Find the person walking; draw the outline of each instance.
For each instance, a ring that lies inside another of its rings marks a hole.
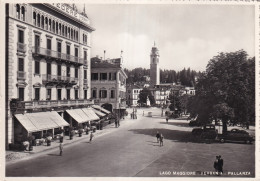
[[[224,162],[222,158],[221,159],[221,155],[219,155],[218,158],[218,172],[221,174],[223,174],[223,166]]]
[[[91,142],[94,136],[93,132],[90,133],[90,138],[89,142]]]
[[[160,146],[163,146],[163,140],[164,138],[162,134],[160,136]]]
[[[115,125],[116,129],[118,127],[118,123],[116,118],[115,120]]]
[[[213,165],[215,169],[215,170],[217,173],[219,169],[218,168],[218,156],[216,156],[216,158],[214,162],[214,165]]]
[[[157,130],[156,136],[157,140],[157,143],[159,143],[160,139],[160,134]]]
[[[167,125],[168,123],[168,119],[169,119],[167,115],[166,120]]]
[[[63,143],[61,142],[59,146],[60,152],[60,156],[62,156],[63,150]]]

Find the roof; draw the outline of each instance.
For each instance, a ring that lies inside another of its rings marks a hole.
[[[92,58],[91,59],[91,68],[121,68],[121,63],[120,65],[121,58],[113,59],[108,60],[110,61],[106,60],[102,60],[96,57]]]

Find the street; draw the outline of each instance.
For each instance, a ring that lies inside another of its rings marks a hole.
[[[157,108],[150,108],[137,111],[138,119],[131,119],[129,114],[126,119],[121,121],[121,126],[118,128],[111,127],[110,133],[95,137],[90,144],[87,138],[74,144],[64,146],[63,156],[59,156],[59,149],[40,154],[36,157],[28,158],[6,166],[6,176],[19,177],[23,176],[29,177],[33,176],[44,177],[66,177],[70,176],[77,177],[135,177],[149,177],[182,176],[176,172],[181,172],[185,174],[189,174],[189,172],[196,172],[196,176],[203,176],[204,172],[214,171],[213,164],[216,155],[221,155],[224,160],[224,176],[235,176],[233,174],[239,174],[239,172],[249,172],[249,175],[238,175],[241,176],[254,177],[255,173],[255,144],[227,143],[208,143],[197,141],[191,134],[192,127],[188,127],[188,120],[176,120],[170,119],[167,125],[165,119],[161,117],[161,109]],[[156,140],[156,130],[164,135],[164,146],[160,147]],[[147,117],[148,112],[152,112],[153,117]],[[131,109],[127,110],[130,114]],[[146,115],[143,116],[143,110]]]

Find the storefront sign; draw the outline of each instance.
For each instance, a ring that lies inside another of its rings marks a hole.
[[[83,16],[84,15],[79,14],[77,11],[73,10],[73,8],[65,4],[61,3],[53,3],[51,4],[65,13],[75,18],[84,23],[88,24],[88,18]]]

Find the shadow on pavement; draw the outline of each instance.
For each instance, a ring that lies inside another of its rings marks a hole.
[[[46,155],[53,156],[61,156],[58,154],[48,154]]]
[[[187,142],[198,143],[208,143],[210,142],[208,141],[210,140],[203,140],[197,137],[194,137],[191,133],[191,132],[177,130],[173,130],[160,128],[158,129],[155,128],[151,129],[135,129],[127,130],[133,132],[136,134],[141,134],[153,136],[156,140],[156,135],[157,131],[162,134],[163,134],[164,138],[164,139],[171,140],[174,142],[184,142],[189,143]],[[210,143],[215,143],[216,142],[211,141]]]
[[[170,123],[170,119],[168,123],[164,122],[160,122],[160,124],[164,124],[177,126],[184,127],[190,127],[188,121],[187,123],[179,122],[173,122],[171,121]]]

